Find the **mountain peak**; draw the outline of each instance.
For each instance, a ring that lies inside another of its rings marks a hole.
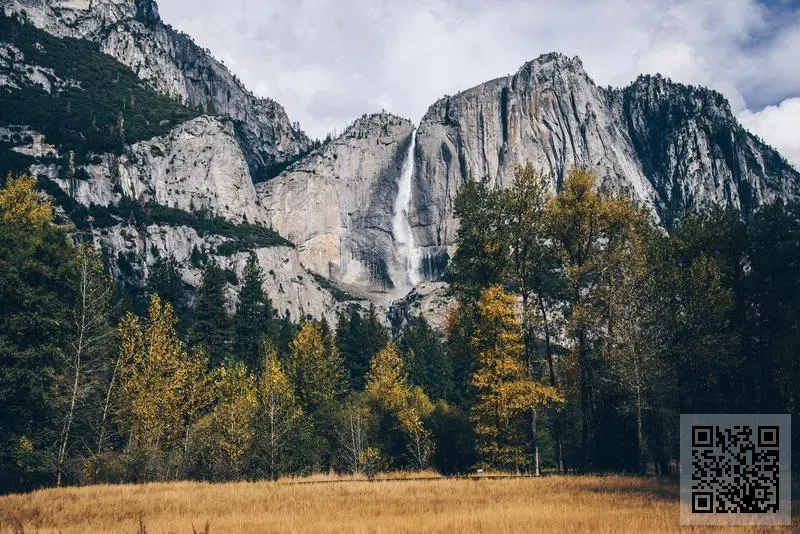
[[[388,135],[388,132],[399,126],[410,125],[411,121],[388,112],[384,111],[378,113],[364,114],[353,122],[343,133],[343,137],[352,138],[360,138],[374,136]]]
[[[136,8],[136,19],[145,24],[158,23],[160,19],[158,8],[156,0],[135,0]]]
[[[519,70],[522,71],[527,67],[531,67],[539,69],[548,68],[553,68],[566,69],[583,72],[584,68],[581,60],[577,55],[571,58],[559,52],[550,52],[541,55],[536,58],[525,63]]]

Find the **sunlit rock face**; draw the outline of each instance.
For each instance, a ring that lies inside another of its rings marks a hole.
[[[734,118],[726,100],[714,91],[675,84],[661,77],[641,77],[624,89],[600,88],[589,78],[578,59],[550,53],[524,65],[515,75],[494,80],[436,102],[422,119],[412,141],[413,124],[379,115],[363,119],[330,145],[299,162],[274,181],[259,185],[259,194],[274,227],[300,244],[303,261],[322,274],[369,291],[387,291],[395,298],[418,282],[439,280],[453,249],[458,224],[453,212],[453,201],[464,181],[485,179],[499,187],[510,186],[516,166],[529,162],[550,177],[553,190],[559,188],[570,168],[583,165],[596,172],[601,190],[624,194],[648,208],[659,222],[668,227],[685,213],[720,205],[736,207],[746,213],[779,198],[797,198],[800,191],[800,176],[772,149],[743,129]],[[408,160],[414,168],[404,173]]]

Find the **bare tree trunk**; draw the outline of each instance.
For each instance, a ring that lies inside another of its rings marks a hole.
[[[578,361],[580,377],[581,439],[581,472],[587,472],[590,467],[591,459],[590,448],[590,421],[589,376],[587,352],[587,346],[586,333],[583,326],[579,326],[577,334],[578,342]]]
[[[642,388],[641,363],[639,360],[638,354],[634,351],[634,364],[636,400],[637,440],[638,457],[638,469],[641,474],[645,474],[646,468],[645,447],[644,443],[643,430],[642,399]]]
[[[84,341],[87,331],[88,263],[88,259],[84,257],[81,264],[79,288],[79,304],[73,315],[75,323],[77,338],[72,342],[73,354],[72,362],[74,373],[69,407],[64,424],[58,458],[58,468],[56,485],[60,487],[62,482],[63,469],[67,451],[71,426],[73,421],[79,388],[82,365],[82,358],[84,350]]]
[[[532,427],[534,458],[534,473],[536,477],[540,477],[539,450],[537,428],[537,414],[536,409],[532,407],[531,412]]]
[[[97,454],[100,455],[102,451],[103,443],[105,436],[106,424],[110,407],[113,390],[115,383],[116,377],[118,373],[122,358],[121,353],[116,360],[109,383],[107,388],[102,411],[98,441]]]
[[[276,426],[275,422],[276,416],[275,412],[276,408],[276,402],[274,390],[270,395],[270,410],[269,414],[270,424],[270,475],[272,480],[278,480],[277,463],[277,449],[278,445],[276,433]]]

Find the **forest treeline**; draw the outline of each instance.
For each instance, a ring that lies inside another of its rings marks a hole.
[[[211,480],[261,479],[331,470],[371,475],[380,470],[433,468],[447,474],[480,468],[514,471],[618,471],[675,474],[679,450],[678,422],[680,413],[797,413],[800,377],[797,355],[800,329],[800,210],[797,205],[767,204],[745,221],[737,211],[716,209],[686,217],[667,233],[655,224],[652,215],[623,196],[600,193],[593,173],[573,168],[554,197],[545,177],[527,166],[519,168],[510,187],[501,190],[481,181],[465,183],[454,204],[460,223],[455,254],[445,273],[454,301],[444,333],[430,327],[424,317],[412,318],[396,332],[385,328],[375,309],[349,308],[334,326],[308,318],[297,324],[277,314],[262,288],[264,273],[252,253],[240,278],[240,290],[230,303],[226,273],[207,259],[199,288],[190,295],[174,259],[162,256],[149,269],[143,305],[137,305],[110,275],[103,256],[92,246],[71,246],[69,227],[56,224],[51,205],[36,192],[34,177],[8,177],[0,197],[0,492],[17,491],[48,485],[188,479]]]

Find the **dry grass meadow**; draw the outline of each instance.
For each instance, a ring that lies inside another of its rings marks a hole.
[[[207,532],[212,534],[277,533],[504,533],[563,533],[586,532],[613,533],[712,532],[800,532],[800,502],[794,502],[795,526],[775,529],[740,527],[679,528],[678,489],[676,482],[618,476],[600,477],[575,477],[448,479],[426,474],[405,477],[384,477],[372,482],[344,478],[319,476],[305,479],[289,479],[273,482],[215,484],[184,482],[137,485],[98,486],[42,490],[28,494],[0,497],[0,533],[60,533],[64,534],[111,533],[149,534]]]

